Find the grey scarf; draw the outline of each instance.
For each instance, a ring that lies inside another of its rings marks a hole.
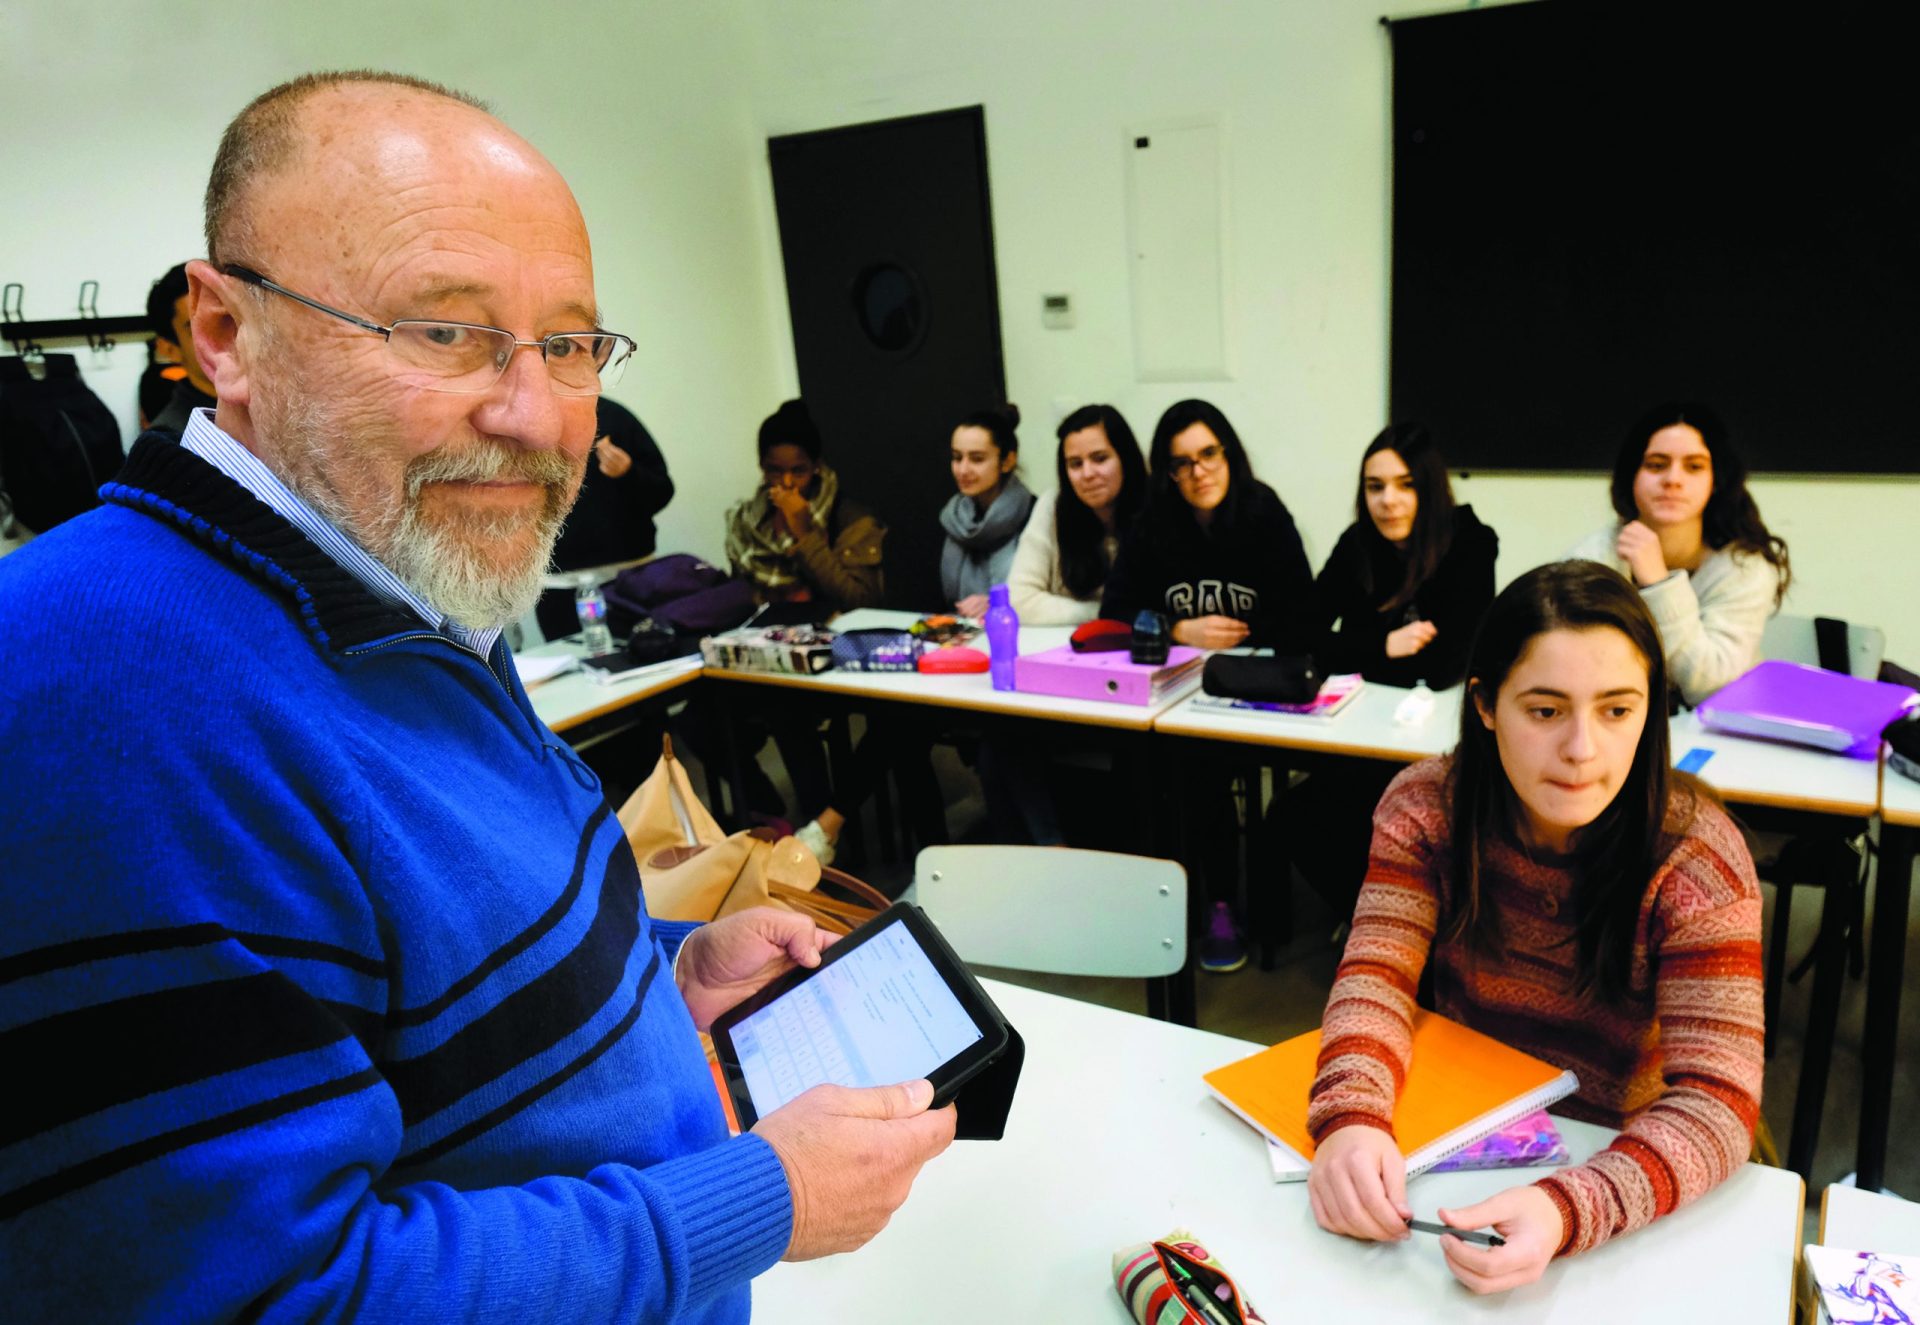
[[[940,572],[943,591],[949,604],[975,594],[984,594],[995,584],[1006,583],[1020,536],[1028,520],[1035,497],[1016,476],[1010,476],[987,511],[980,513],[972,498],[958,493],[946,504],[938,518],[947,538],[942,553]]]

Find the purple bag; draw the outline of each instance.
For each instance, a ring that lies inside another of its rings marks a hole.
[[[697,639],[739,626],[752,614],[755,604],[752,586],[689,554],[669,554],[622,572],[605,588],[611,627],[617,635],[631,632],[642,619]]]

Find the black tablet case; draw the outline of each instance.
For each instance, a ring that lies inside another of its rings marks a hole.
[[[955,1139],[999,1140],[1003,1137],[1024,1060],[1024,1041],[1015,1028],[1007,1023],[1008,1042],[1004,1049],[974,1076],[960,1087],[953,1101],[957,1110]]]

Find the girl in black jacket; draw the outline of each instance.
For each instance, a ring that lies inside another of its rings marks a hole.
[[[1363,455],[1354,522],[1341,537],[1316,580],[1315,593],[1321,637],[1313,652],[1324,673],[1361,672],[1369,682],[1407,687],[1422,679],[1437,690],[1460,683],[1474,630],[1493,598],[1498,535],[1474,516],[1471,507],[1455,506],[1446,465],[1426,429],[1418,424],[1396,424],[1379,433]]]
[[[1206,401],[1187,399],[1169,408],[1158,422],[1150,449],[1151,487],[1147,509],[1123,541],[1103,596],[1101,617],[1131,622],[1145,608],[1168,615],[1176,643],[1210,649],[1248,645],[1304,654],[1313,641],[1311,572],[1293,520],[1278,496],[1254,476],[1241,440],[1221,411]]]
[[[1474,517],[1470,507],[1455,506],[1445,463],[1426,429],[1418,424],[1396,424],[1379,433],[1363,455],[1353,525],[1341,536],[1315,584],[1321,636],[1314,655],[1325,673],[1361,672],[1370,683],[1409,687],[1420,681],[1441,689],[1460,683],[1478,623],[1493,599],[1497,534]],[[1367,867],[1373,809],[1399,767],[1363,761],[1327,765],[1287,793],[1280,808],[1294,863],[1343,923],[1349,918]]]

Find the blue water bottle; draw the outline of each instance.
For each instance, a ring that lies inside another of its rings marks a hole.
[[[982,621],[989,646],[991,679],[994,690],[1015,691],[1015,665],[1018,655],[1019,617],[1010,602],[1008,587],[1003,584],[990,587],[988,609]]]

